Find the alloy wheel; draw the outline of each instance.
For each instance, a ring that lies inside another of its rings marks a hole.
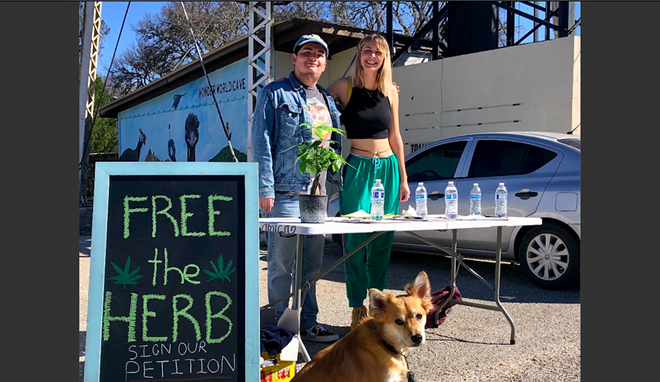
[[[560,237],[550,233],[543,233],[533,238],[528,245],[525,252],[525,260],[530,270],[537,278],[547,281],[552,281],[558,279],[565,273],[568,268],[570,260],[569,252],[566,245]]]

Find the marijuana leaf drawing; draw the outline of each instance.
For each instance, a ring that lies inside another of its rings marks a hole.
[[[217,267],[214,262],[210,261],[210,263],[213,269],[213,272],[205,269],[203,271],[211,277],[208,281],[211,281],[215,279],[220,279],[224,284],[224,279],[227,279],[230,283],[231,281],[229,277],[237,268],[231,269],[232,263],[233,265],[233,260],[230,260],[225,268],[224,263],[223,256],[219,255],[217,262]]]
[[[140,270],[140,266],[137,266],[134,270],[130,271],[130,255],[127,260],[123,270],[116,265],[115,263],[111,262],[111,264],[117,272],[117,275],[112,277],[108,277],[109,280],[114,280],[116,284],[123,284],[123,289],[125,289],[126,285],[136,285],[138,280],[144,276],[136,274]]]

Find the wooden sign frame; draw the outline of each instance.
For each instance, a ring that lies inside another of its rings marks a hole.
[[[244,224],[245,238],[238,237],[237,242],[244,240],[244,270],[237,269],[236,278],[243,277],[245,289],[240,297],[244,298],[244,323],[239,324],[243,329],[238,335],[238,341],[244,341],[244,359],[236,359],[234,365],[236,369],[243,368],[244,381],[259,381],[260,332],[259,303],[259,267],[258,263],[259,249],[258,214],[258,167],[256,163],[202,163],[192,162],[182,163],[148,162],[100,162],[96,164],[90,269],[84,382],[101,381],[101,362],[103,338],[105,286],[110,275],[105,274],[108,267],[106,256],[108,249],[108,231],[110,187],[113,179],[128,179],[125,177],[137,177],[144,180],[153,176],[166,181],[171,177],[174,182],[179,177],[208,177],[218,182],[229,178],[236,184],[236,176],[243,179],[244,198],[245,204],[244,209],[238,209],[245,211]],[[230,379],[231,377],[217,375],[215,379],[207,369],[204,375],[190,375],[184,380],[193,381]],[[159,375],[148,380],[156,381],[160,378],[169,381],[184,378],[181,374],[173,377],[163,377]],[[144,380],[144,376],[128,379],[124,370],[125,380]],[[208,276],[199,272],[197,278],[207,280]],[[139,302],[139,306],[147,307],[148,302]],[[181,278],[187,277],[186,273],[181,271]],[[142,315],[155,315],[152,311]],[[145,279],[151,278],[150,273]]]

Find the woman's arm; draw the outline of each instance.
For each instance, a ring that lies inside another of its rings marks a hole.
[[[339,78],[330,85],[327,89],[331,93],[333,97],[340,105],[342,109],[345,107],[348,101],[348,78]]]
[[[391,103],[392,122],[389,128],[388,139],[390,146],[397,158],[399,170],[400,182],[399,192],[401,203],[409,200],[410,192],[407,179],[407,174],[405,166],[404,148],[404,144],[401,137],[399,126],[399,96],[396,87],[392,84],[393,90],[389,96]]]

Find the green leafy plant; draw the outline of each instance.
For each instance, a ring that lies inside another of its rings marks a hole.
[[[136,274],[140,270],[140,266],[137,266],[134,270],[130,271],[130,255],[125,264],[124,269],[122,269],[113,262],[110,263],[116,271],[118,275],[112,277],[108,277],[109,280],[115,281],[115,284],[123,285],[124,290],[127,285],[136,285],[138,280],[144,276]]]
[[[296,147],[299,151],[295,163],[299,163],[299,166],[302,173],[308,173],[313,174],[314,178],[310,192],[313,195],[321,195],[320,174],[330,168],[335,172],[339,170],[342,164],[347,164],[343,157],[332,148],[331,144],[337,142],[331,139],[332,133],[336,133],[343,136],[343,132],[339,129],[333,127],[322,123],[318,123],[313,126],[309,123],[305,122],[299,126],[312,130],[312,138],[286,149],[285,152]]]
[[[230,260],[225,268],[224,263],[223,255],[219,255],[217,262],[217,267],[214,262],[210,261],[213,271],[210,271],[205,269],[203,270],[207,275],[212,276],[206,281],[211,281],[215,279],[220,279],[224,284],[224,278],[231,282],[229,276],[235,272],[236,268],[231,268],[234,260]]]

